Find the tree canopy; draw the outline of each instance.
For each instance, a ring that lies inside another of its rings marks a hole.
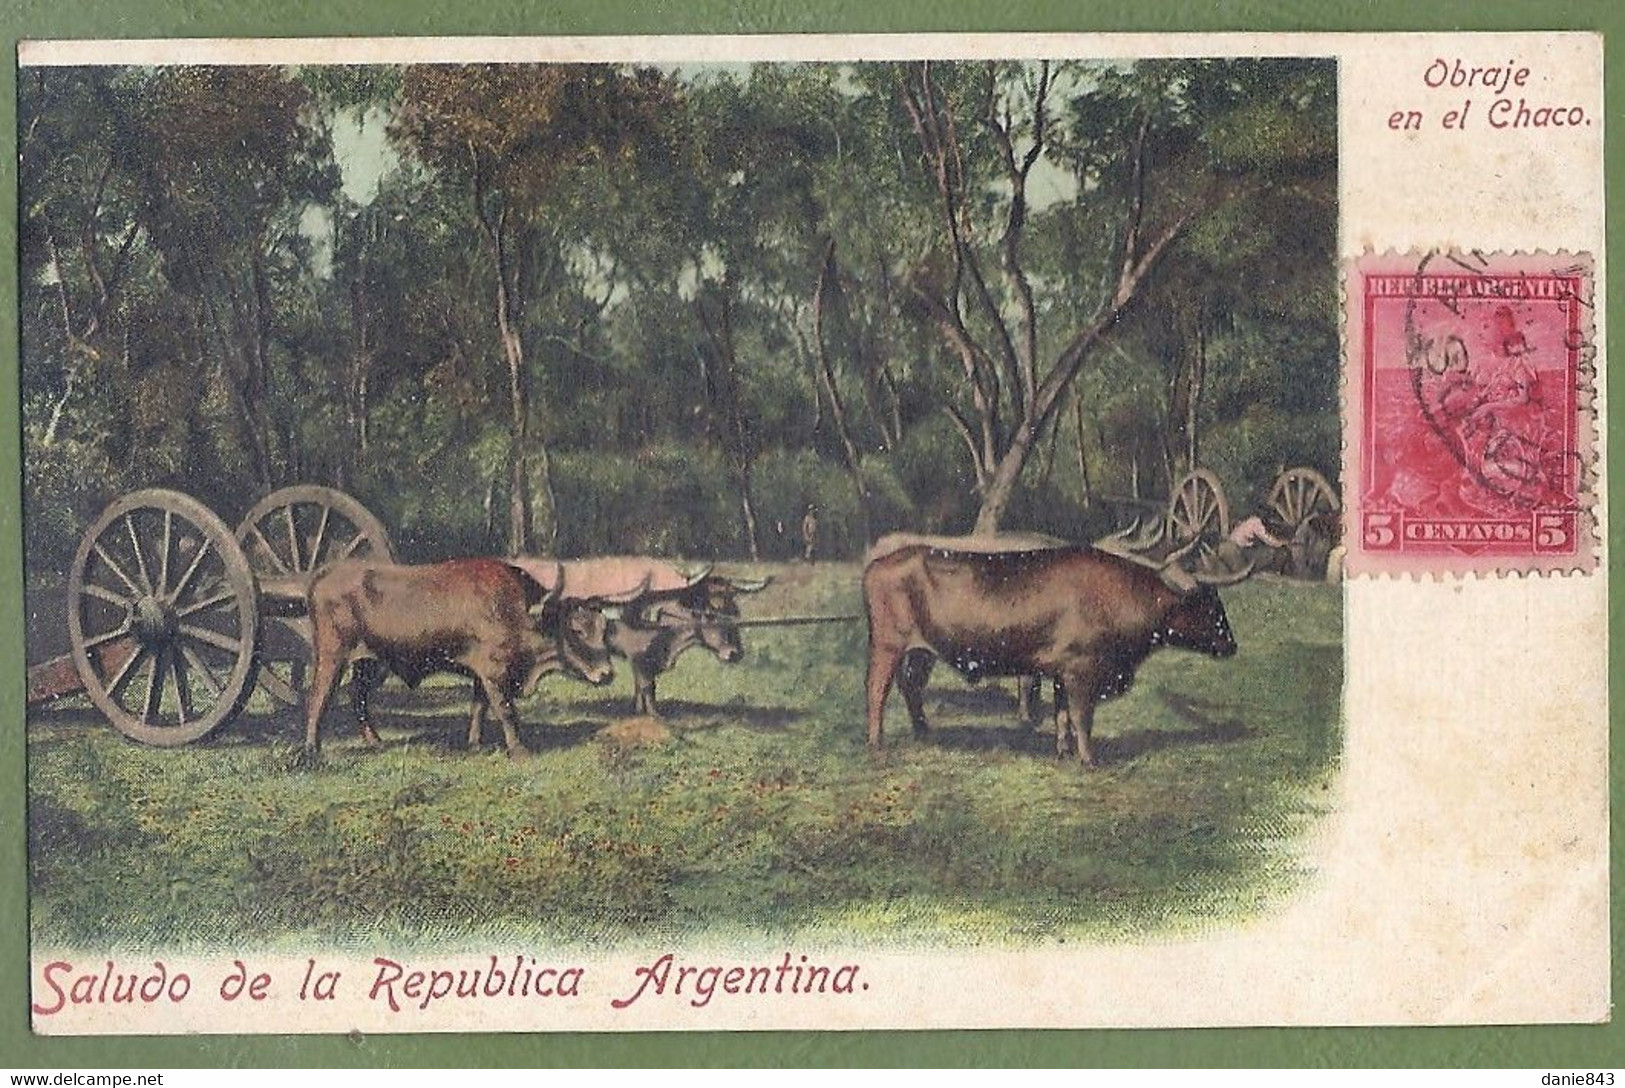
[[[303,480],[344,487],[381,515],[411,558],[500,551],[623,552],[775,557],[798,553],[802,511],[819,508],[823,550],[854,555],[881,532],[1031,526],[1085,539],[1110,526],[1114,498],[1165,496],[1187,469],[1209,466],[1244,505],[1286,464],[1338,471],[1335,73],[1329,61],[1270,59],[789,64],[658,69],[596,64],[306,68],[212,67],[24,69],[19,101],[23,386],[30,563],[60,570],[92,513],[120,491],[161,484],[186,489],[232,518],[271,487]]]

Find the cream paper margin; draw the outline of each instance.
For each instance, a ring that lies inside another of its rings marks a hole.
[[[193,977],[193,998],[177,1006],[90,1007],[33,1022],[39,1033],[95,1033],[1051,1027],[1594,1022],[1609,1016],[1606,553],[1592,575],[1431,580],[1358,579],[1346,584],[1345,752],[1341,776],[1309,850],[1316,874],[1291,900],[1232,930],[1142,944],[1055,945],[1023,950],[891,950],[790,943],[599,954],[587,949],[489,948],[507,963],[522,950],[542,964],[587,966],[579,999],[440,1001],[421,1014],[367,1000],[373,951],[313,956],[345,973],[338,1002],[301,1004],[295,994],[305,955],[246,956],[278,979],[266,1003],[210,1001],[232,957],[162,957]],[[1340,63],[1340,254],[1449,247],[1594,253],[1598,299],[1604,298],[1601,36],[1572,33],[1395,35],[987,35],[79,42],[23,43],[21,65],[188,63],[382,63],[517,60],[641,60],[655,62],[932,58],[1277,55],[1335,56]],[[635,969],[669,950],[692,966],[779,962],[785,950],[831,966],[856,961],[868,989],[843,997],[714,996],[706,1007],[648,995],[623,1012],[608,1003],[632,993]],[[1472,66],[1527,64],[1530,103],[1580,104],[1594,123],[1575,130],[1489,131],[1478,99],[1476,132],[1443,132],[1435,120],[1468,92],[1424,87],[1422,73],[1438,57]],[[410,967],[484,967],[484,953],[426,959],[377,948]],[[1391,132],[1389,113],[1413,107],[1428,115],[1422,132]],[[1598,350],[1597,419],[1606,420],[1606,353]],[[141,968],[157,955],[119,954],[120,969]],[[1606,489],[1599,462],[1597,517],[1606,526]],[[102,949],[62,958],[100,964]],[[58,950],[34,949],[37,972]],[[1597,344],[1606,344],[1605,314],[1597,312]]]

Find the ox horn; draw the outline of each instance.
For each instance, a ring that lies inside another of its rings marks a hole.
[[[551,585],[541,584],[542,596],[535,604],[530,606],[527,610],[533,616],[540,617],[550,603],[562,597],[564,588],[565,570],[563,562],[555,562],[554,578]]]
[[[1157,564],[1159,570],[1177,566],[1184,557],[1197,547],[1201,540],[1198,535],[1171,553]]]
[[[1136,564],[1161,573],[1173,570],[1183,570],[1178,565],[1179,561],[1199,543],[1199,538],[1194,538],[1161,560],[1155,560],[1135,551],[1121,551],[1109,546],[1112,538],[1105,538],[1094,546],[1108,553]]]
[[[1097,541],[1096,547],[1102,546],[1110,542],[1121,542],[1125,543],[1132,539],[1141,529],[1144,515],[1136,515],[1130,524],[1123,529],[1109,534]]]
[[[647,593],[650,585],[651,577],[650,573],[645,573],[644,577],[633,590],[616,594],[600,596],[592,598],[595,603],[608,606],[624,605],[639,599]]]
[[[1150,548],[1167,538],[1170,530],[1170,523],[1167,517],[1161,514],[1152,516],[1151,524],[1146,534],[1135,541],[1135,546],[1141,548]]]
[[[687,587],[691,587],[697,584],[710,575],[714,568],[715,563],[707,563],[698,567],[687,570],[683,572]]]
[[[1145,565],[1155,567],[1165,584],[1181,593],[1188,593],[1196,589],[1200,583],[1196,575],[1182,566],[1180,561],[1199,545],[1201,539],[1198,535],[1157,563],[1147,562]]]
[[[729,579],[729,583],[738,593],[751,593],[760,591],[773,581],[772,576],[766,576],[756,579]]]

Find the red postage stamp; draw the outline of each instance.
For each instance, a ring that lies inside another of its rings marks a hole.
[[[1595,370],[1591,260],[1582,255],[1436,253],[1368,256],[1351,264],[1348,286],[1347,470],[1353,477],[1347,564],[1352,572],[1488,573],[1592,569],[1595,551],[1590,483],[1593,470],[1592,378]]]

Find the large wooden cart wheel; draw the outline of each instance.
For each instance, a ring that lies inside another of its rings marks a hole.
[[[1198,541],[1196,549],[1204,557],[1211,554],[1230,531],[1230,513],[1220,482],[1215,474],[1206,469],[1195,469],[1183,478],[1170,501],[1168,518],[1171,538],[1176,548],[1184,546],[1194,540]]]
[[[229,528],[197,500],[175,491],[151,489],[134,492],[108,506],[83,536],[70,571],[68,607],[72,658],[88,697],[118,731],[135,740],[160,747],[180,746],[204,737],[237,714],[251,682],[259,619],[255,577]]]
[[[1289,537],[1295,535],[1302,524],[1314,515],[1340,512],[1340,502],[1337,492],[1319,471],[1306,467],[1295,467],[1285,470],[1275,481],[1268,496],[1268,502]]]
[[[381,521],[346,492],[319,485],[295,485],[276,490],[257,503],[243,519],[236,536],[255,574],[265,583],[307,585],[314,574],[324,566],[344,558],[370,556],[388,560],[393,558],[392,544]],[[312,639],[310,624],[298,602],[268,601],[259,653],[258,683],[272,697],[289,706],[301,702]]]

